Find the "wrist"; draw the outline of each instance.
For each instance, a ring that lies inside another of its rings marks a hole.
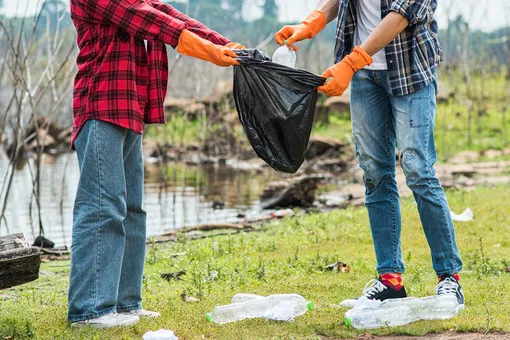
[[[352,65],[354,72],[356,72],[361,69],[372,64],[373,60],[371,56],[362,48],[360,46],[356,46],[351,53],[350,55],[349,53],[349,58],[352,63]]]
[[[327,23],[327,19],[325,14],[321,11],[319,10],[315,10],[301,23],[303,24],[309,28],[310,32],[308,39],[311,39],[324,29]]]

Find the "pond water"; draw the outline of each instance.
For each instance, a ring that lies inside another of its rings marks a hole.
[[[278,179],[279,175],[271,169],[266,169],[262,172],[240,171],[224,165],[209,165],[193,166],[182,163],[170,163],[166,165],[156,164],[146,164],[146,181],[144,193],[144,208],[147,212],[147,227],[148,235],[158,235],[174,229],[205,223],[217,222],[221,223],[243,221],[237,217],[239,213],[245,214],[251,219],[263,213],[259,205],[259,198],[266,183]],[[45,156],[43,163],[41,192],[42,223],[44,230],[44,235],[58,246],[71,245],[72,225],[72,212],[79,176],[78,162],[74,152],[57,157]],[[31,208],[32,172],[35,168],[26,165],[15,172],[6,211],[6,220],[0,226],[0,236],[15,233],[24,233],[30,243],[39,235],[39,226],[34,200]],[[0,159],[0,175],[4,176],[8,170],[8,160],[1,154]],[[215,201],[222,202],[226,205],[223,209],[212,209]],[[3,189],[4,177],[0,181],[0,193]]]

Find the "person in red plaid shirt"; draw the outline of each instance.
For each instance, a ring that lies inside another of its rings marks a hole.
[[[68,297],[68,319],[73,327],[106,328],[134,324],[142,317],[158,317],[158,313],[143,310],[141,295],[146,236],[146,214],[142,207],[144,174],[142,152],[142,135],[144,124],[165,123],[163,104],[167,89],[168,61],[165,44],[177,49],[179,53],[213,63],[222,67],[238,65],[233,49],[241,49],[245,47],[229,40],[159,0],[71,0],[71,17],[78,33],[77,42],[80,50],[77,58],[78,72],[74,83],[73,104],[74,121],[71,147],[77,151],[80,170],[80,176],[74,209],[70,282]]]

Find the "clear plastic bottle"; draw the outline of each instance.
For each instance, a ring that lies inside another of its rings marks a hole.
[[[291,68],[295,68],[296,62],[296,54],[294,50],[286,44],[286,40],[283,45],[278,48],[273,55],[272,60],[275,63],[286,66]]]
[[[263,298],[263,296],[258,295],[254,294],[244,293],[235,294],[231,301],[231,303],[241,303],[252,300],[260,298]]]
[[[455,317],[463,307],[458,304],[456,295],[436,295],[423,298],[388,299],[381,303],[381,308],[388,309],[396,308],[394,307],[403,305],[409,307],[419,320],[440,320],[449,319]]]
[[[353,327],[357,329],[374,329],[382,327],[392,327],[406,325],[417,320],[416,316],[408,306],[400,306],[390,309],[383,308],[371,309],[364,309],[358,310],[352,309],[345,314],[344,322],[346,326]]]
[[[252,318],[265,318],[273,320],[291,321],[296,317],[305,314],[307,310],[313,310],[313,303],[307,301],[301,296],[297,294],[276,294],[265,297],[261,297],[251,294],[241,294],[236,297],[234,297],[235,301],[244,301],[228,305],[216,307],[213,312],[206,315],[207,321],[222,324],[239,321]]]
[[[344,319],[345,325],[360,329],[371,329],[389,326],[402,326],[418,320],[440,320],[449,319],[455,317],[463,307],[458,304],[457,299],[455,295],[438,295],[422,298],[416,298],[390,299],[380,302],[364,301],[362,297],[354,308],[346,313]]]

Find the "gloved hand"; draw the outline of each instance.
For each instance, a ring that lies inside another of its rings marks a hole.
[[[231,49],[232,50],[243,50],[247,48],[245,46],[240,44],[236,42],[231,42],[227,44],[226,47]]]
[[[234,58],[238,55],[231,49],[225,46],[216,45],[187,30],[182,30],[177,47],[177,52],[188,56],[210,62],[218,66],[227,67],[227,66],[240,65]]]
[[[341,96],[347,88],[354,74],[359,70],[371,64],[373,60],[360,46],[356,46],[351,54],[345,56],[343,60],[330,68],[321,76],[324,78],[329,78],[325,85],[318,88],[318,91],[323,92],[329,96]]]
[[[321,31],[323,30],[327,23],[326,15],[322,12],[318,10],[314,10],[301,24],[297,25],[286,26],[281,29],[275,36],[275,40],[279,45],[283,45],[284,41],[289,47],[290,46],[297,52],[297,47],[291,46],[295,43],[306,39],[310,39],[317,35]]]

